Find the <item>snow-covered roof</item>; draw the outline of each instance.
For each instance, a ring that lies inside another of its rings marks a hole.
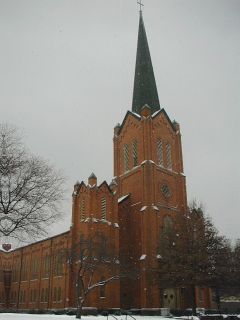
[[[141,162],[141,166],[142,165],[146,163],[150,163],[155,164],[155,162],[154,161],[149,159],[150,160],[145,160]]]
[[[130,194],[126,194],[128,195],[125,195],[121,197],[118,199],[118,203],[120,203],[127,198]]]
[[[130,112],[133,114],[140,119],[141,119],[141,116],[138,114],[132,111]]]
[[[159,110],[155,111],[152,115],[152,117],[154,117],[161,111]]]

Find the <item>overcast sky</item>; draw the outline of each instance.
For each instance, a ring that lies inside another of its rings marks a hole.
[[[113,158],[112,137],[115,124],[122,121],[127,111],[131,109],[138,26],[138,7],[135,0],[0,0],[0,121],[8,122],[23,130],[25,143],[33,152],[49,160],[68,177],[66,199],[64,207],[64,221],[55,226],[50,234],[55,234],[69,229],[71,217],[71,194],[74,183],[78,180],[86,180],[93,170],[98,177],[99,183],[105,179],[109,182],[113,174]],[[240,0],[144,0],[144,18],[155,74],[161,106],[165,108],[170,118],[180,122],[182,134],[185,173],[187,177],[188,200],[196,199],[202,202],[218,228],[222,233],[233,239],[239,237],[240,213],[240,136],[239,132],[240,116]]]

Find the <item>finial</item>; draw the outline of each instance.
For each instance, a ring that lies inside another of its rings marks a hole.
[[[88,180],[88,184],[91,186],[97,185],[97,178],[95,174],[93,173],[89,176]]]
[[[140,13],[142,13],[142,8],[144,5],[143,3],[142,5],[142,0],[137,1],[138,5],[139,3],[140,9]]]

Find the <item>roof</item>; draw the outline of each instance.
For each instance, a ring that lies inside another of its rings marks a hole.
[[[152,113],[158,110],[160,110],[160,106],[157,89],[151,58],[150,52],[147,39],[145,28],[142,15],[142,12],[140,12],[139,26],[138,35],[137,54],[136,59],[135,74],[133,96],[132,107],[132,111],[140,114],[142,107],[146,104],[150,106]]]
[[[51,240],[60,236],[62,236],[66,234],[69,234],[70,232],[70,230],[63,232],[59,234],[57,234],[53,236],[48,237],[44,239],[36,241],[37,242],[33,242],[22,246],[11,250],[7,252],[0,249],[1,254],[2,253],[6,253],[6,254],[15,252],[19,250],[22,250],[28,247],[39,244],[40,243]]]
[[[162,108],[163,109],[159,110],[153,114],[152,114],[151,118],[153,119],[161,115],[162,114],[164,114],[165,117],[169,123],[174,132],[176,132],[176,128],[173,123],[170,119],[166,111]],[[124,118],[122,123],[119,128],[118,134],[119,136],[129,116],[131,116],[133,117],[140,122],[141,121],[141,117],[137,114],[133,112],[129,111],[128,110]]]
[[[89,179],[97,179],[96,175],[92,172],[90,176],[89,175]]]

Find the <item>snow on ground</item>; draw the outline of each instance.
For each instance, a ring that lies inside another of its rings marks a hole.
[[[0,320],[72,320],[77,318],[75,316],[59,315],[45,315],[25,314],[20,314],[0,313]],[[158,316],[135,316],[133,317],[137,320],[169,320],[169,318],[166,318]],[[82,320],[107,320],[107,317],[101,316],[82,316]],[[122,316],[115,317],[119,320],[126,320],[126,316],[122,314]],[[108,320],[114,320],[114,318],[110,316],[109,316]],[[133,320],[132,318],[128,316],[127,320]]]

